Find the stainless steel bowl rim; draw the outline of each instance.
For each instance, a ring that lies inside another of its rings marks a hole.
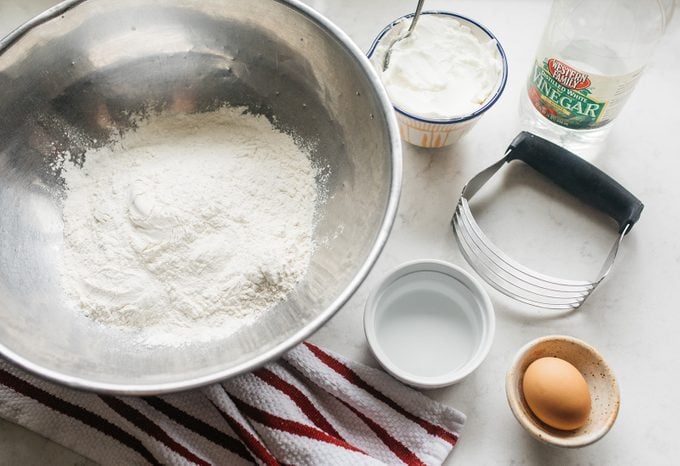
[[[226,370],[216,372],[207,376],[191,378],[178,382],[139,385],[96,382],[45,368],[26,359],[7,348],[0,341],[0,355],[13,363],[38,376],[73,388],[110,394],[140,396],[176,392],[206,386],[250,371],[276,359],[314,333],[336,313],[353,295],[369,273],[384,247],[392,228],[397,211],[402,180],[402,154],[398,126],[392,104],[373,66],[365,55],[346,33],[333,23],[315,10],[298,0],[275,0],[303,14],[337,39],[340,43],[356,60],[372,85],[388,126],[391,151],[392,172],[388,200],[384,215],[384,220],[371,250],[358,272],[349,284],[328,308],[306,326],[283,342],[258,356]],[[89,0],[65,0],[28,21],[0,40],[0,55],[25,34],[35,27],[58,16]]]

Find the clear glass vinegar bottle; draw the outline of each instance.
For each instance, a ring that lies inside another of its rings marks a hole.
[[[637,83],[656,44],[662,36],[675,6],[675,0],[554,0],[550,16],[520,100],[520,111],[522,127],[587,158],[599,152],[611,128],[611,122],[615,119]]]

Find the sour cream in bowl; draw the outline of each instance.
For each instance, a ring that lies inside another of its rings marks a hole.
[[[413,15],[408,15],[394,21],[379,34],[368,53],[369,57],[380,75],[397,113],[402,139],[410,143],[424,147],[441,147],[454,143],[469,130],[482,114],[498,100],[507,82],[507,61],[504,51],[494,35],[485,27],[471,19],[453,13],[443,12],[424,12],[411,36],[395,43],[396,39],[406,31]],[[384,68],[385,55],[392,45],[388,67]]]

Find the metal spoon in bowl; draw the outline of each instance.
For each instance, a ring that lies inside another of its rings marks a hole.
[[[415,13],[413,17],[409,28],[407,32],[399,37],[391,43],[386,52],[383,64],[383,71],[387,69],[391,56],[392,50],[396,43],[410,36],[415,28],[421,13],[423,5],[425,0],[418,0],[418,2]]]

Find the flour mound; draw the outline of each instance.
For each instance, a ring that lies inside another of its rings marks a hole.
[[[125,134],[112,145],[87,152],[82,168],[67,164],[62,171],[68,192],[63,205],[64,237],[61,268],[62,285],[69,299],[88,317],[102,323],[145,331],[147,343],[170,344],[209,339],[232,333],[284,299],[306,273],[313,249],[313,216],[317,196],[314,169],[306,152],[296,145],[292,137],[275,129],[266,118],[243,113],[240,108],[223,108],[214,112],[199,114],[161,114],[140,122],[138,128]]]

